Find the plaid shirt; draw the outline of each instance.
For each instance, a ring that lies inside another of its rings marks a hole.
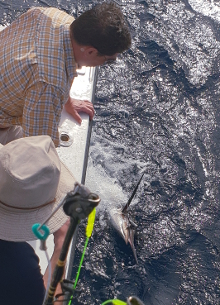
[[[36,7],[29,10],[18,18],[9,26],[0,32],[0,65],[1,69],[0,78],[0,127],[7,127],[13,125],[22,125],[24,136],[40,135],[44,134],[51,136],[56,146],[59,144],[58,126],[63,106],[67,100],[72,82],[76,75],[77,64],[75,63],[73,51],[70,38],[69,26],[73,22],[74,18],[63,12],[55,8],[42,8]]]

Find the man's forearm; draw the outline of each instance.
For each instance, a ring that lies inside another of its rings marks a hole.
[[[54,233],[54,251],[52,256],[50,260],[51,266],[51,271],[52,275],[53,275],[57,262],[59,258],[60,254],[63,244],[69,225],[69,219],[59,230]],[[45,287],[46,289],[47,285],[49,277],[49,268],[47,267],[45,274],[43,277]],[[58,294],[62,293],[61,285],[59,284],[57,287],[55,294],[55,295]]]

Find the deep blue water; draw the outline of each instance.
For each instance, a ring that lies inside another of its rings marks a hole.
[[[116,297],[122,300],[131,295],[137,295],[146,305],[177,304],[220,304],[220,210],[219,206],[220,146],[220,71],[220,3],[214,0],[178,0],[128,1],[119,2],[130,24],[133,39],[132,48],[119,58],[116,64],[100,67],[95,102],[96,117],[94,119],[86,184],[102,198],[99,208],[94,232],[88,247],[80,277],[79,286],[82,290],[78,300],[73,304],[100,304],[104,301]],[[145,173],[134,202],[130,209],[130,216],[138,225],[135,240],[139,264],[136,265],[131,250],[112,228],[108,220],[108,211],[113,205],[125,203],[132,191],[135,184],[143,172]],[[99,1],[80,1],[76,4],[70,1],[4,1],[0,0],[0,24],[7,24],[32,5],[53,6],[58,7],[75,16]],[[83,223],[80,228],[73,270],[74,278],[84,243],[84,228]]]

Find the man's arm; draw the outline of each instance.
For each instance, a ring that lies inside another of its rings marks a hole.
[[[60,120],[63,104],[64,97],[62,91],[51,85],[43,82],[38,82],[28,89],[26,93],[24,106],[22,120],[22,125],[24,136],[49,135],[52,139],[56,147],[59,145],[59,137],[58,128]]]
[[[53,234],[54,236],[54,251],[50,261],[51,262],[51,266],[52,274],[52,276],[57,262],[59,258],[61,250],[69,225],[69,221],[70,223],[69,219],[62,227]],[[45,289],[47,286],[47,284],[49,276],[49,271],[48,266],[43,277]],[[59,283],[58,285],[55,294],[55,295],[58,294],[62,293],[61,285]]]
[[[92,103],[87,100],[79,100],[69,97],[64,107],[65,107],[66,111],[73,116],[74,119],[80,124],[81,124],[82,120],[79,114],[79,112],[84,112],[88,114],[91,121],[93,119],[94,115],[94,108]]]
[[[63,93],[55,87],[42,82],[37,82],[32,87],[27,90],[25,100],[22,119],[22,127],[24,132],[24,136],[47,135],[51,136],[52,140],[53,140],[56,147],[59,145],[59,137],[58,128],[60,120],[63,104],[62,102],[64,99]],[[74,99],[69,97],[65,105],[66,111],[71,114],[76,121],[80,124],[82,120],[78,112],[84,112],[88,114],[92,121],[94,115],[94,111],[93,104],[86,100],[80,100]]]

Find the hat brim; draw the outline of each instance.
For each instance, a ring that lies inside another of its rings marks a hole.
[[[55,201],[38,209],[32,210],[23,210],[15,209],[8,207],[0,205],[0,222],[1,226],[0,235],[0,239],[10,241],[16,241],[16,242],[36,240],[36,236],[33,234],[32,229],[33,224],[38,223],[42,224],[53,212],[63,199],[68,192],[73,190],[76,180],[70,171],[66,167],[61,161],[61,168],[60,179],[55,199]],[[68,217],[64,212],[62,206],[50,219],[46,224],[51,232],[49,233],[53,233],[56,231],[67,221]]]

